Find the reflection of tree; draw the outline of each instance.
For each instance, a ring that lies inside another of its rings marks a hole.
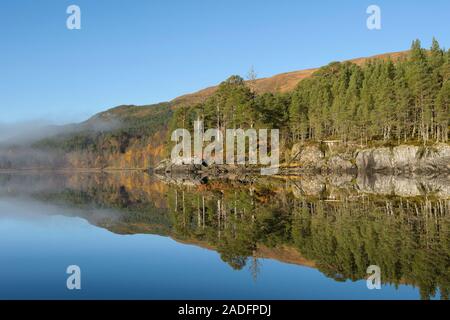
[[[256,254],[254,251],[251,262],[249,269],[250,269],[250,272],[255,283],[257,280],[257,278],[260,271],[260,263],[257,257],[256,258]]]
[[[35,194],[42,200],[53,203],[58,202],[82,208],[113,208],[122,213],[119,221],[100,224],[116,232],[125,233],[145,232],[170,235],[178,239],[206,245],[216,249],[220,254],[222,259],[235,269],[239,270],[247,266],[255,278],[259,271],[258,251],[263,247],[278,250],[282,247],[296,248],[302,257],[314,262],[315,266],[327,276],[339,281],[365,279],[367,266],[374,264],[381,267],[383,282],[396,285],[409,284],[419,287],[422,299],[431,298],[439,291],[443,299],[448,299],[450,286],[450,202],[446,200],[432,200],[425,198],[404,199],[396,197],[365,197],[363,201],[351,201],[347,199],[337,202],[330,202],[307,198],[298,199],[284,189],[280,193],[274,188],[255,184],[249,188],[242,186],[213,185],[205,187],[175,187],[170,190],[161,189],[161,194],[156,196],[155,188],[145,179],[140,185],[122,181],[111,181],[100,178],[89,182],[81,181],[79,188],[60,188],[58,192]],[[143,192],[144,188],[149,188],[149,192]]]
[[[259,268],[256,253],[258,244],[271,248],[283,246],[295,246],[305,258],[312,260],[323,273],[337,281],[360,280],[366,278],[366,268],[373,263],[381,267],[384,282],[399,285],[403,283],[413,284],[420,287],[421,295],[424,299],[434,296],[439,288],[442,298],[447,298],[450,285],[450,275],[448,271],[450,264],[450,222],[448,201],[417,199],[406,200],[397,198],[357,201],[327,202],[318,200],[296,199],[275,193],[269,189],[256,187],[251,190],[211,192],[204,193],[206,218],[204,228],[193,227],[189,230],[184,230],[184,235],[205,241],[215,246],[224,261],[235,269],[240,270],[248,263],[250,272],[256,278]],[[198,216],[199,201],[197,196],[187,207],[194,208]],[[199,220],[192,215],[192,226],[196,226]]]
[[[449,228],[449,203],[442,207],[442,202],[429,203],[389,200],[385,201],[367,203],[363,206],[359,203],[346,203],[336,206],[320,203],[315,203],[315,213],[311,214],[310,208],[301,207],[293,223],[293,240],[304,256],[314,260],[321,271],[337,280],[342,279],[358,280],[364,277],[367,266],[373,264],[379,265],[383,273],[383,281],[394,284],[409,283],[419,286],[422,298],[433,297],[439,287],[443,298],[447,298],[450,285],[450,276],[448,269],[450,265]],[[427,207],[429,212],[423,211]]]

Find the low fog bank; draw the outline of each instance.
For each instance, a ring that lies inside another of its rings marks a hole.
[[[42,150],[32,145],[44,139],[68,136],[75,134],[94,134],[100,132],[106,132],[114,130],[121,126],[120,120],[112,119],[99,119],[94,117],[82,123],[76,124],[56,125],[48,123],[44,121],[33,121],[10,124],[0,124],[0,169],[21,169],[60,168],[65,166],[65,155],[62,150]]]
[[[30,121],[28,122],[10,124],[0,124],[0,146],[5,147],[16,145],[22,146],[27,145],[45,138],[57,135],[64,132],[69,132],[73,131],[75,125],[55,125],[40,121]]]
[[[28,146],[40,140],[57,136],[62,135],[91,132],[107,132],[119,128],[121,124],[119,120],[113,119],[99,119],[94,117],[84,122],[77,124],[71,123],[73,124],[56,125],[43,121],[31,121],[19,123],[5,124],[0,123],[0,147],[21,146]]]
[[[64,132],[73,132],[73,125],[54,125],[41,121],[30,121],[21,123],[7,124],[0,124],[0,169],[32,169],[58,167],[62,165],[64,157],[56,152],[44,151],[32,147],[33,143],[45,138],[55,136]]]
[[[17,147],[0,147],[0,169],[6,170],[11,169],[11,170],[18,169],[42,169],[59,168],[63,167],[66,163],[64,155],[62,152],[52,151],[44,151],[29,147],[15,146]]]

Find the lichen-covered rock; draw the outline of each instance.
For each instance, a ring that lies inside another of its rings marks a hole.
[[[392,149],[392,164],[394,168],[400,168],[404,171],[414,171],[416,166],[417,158],[419,150],[419,147],[415,146],[407,145],[401,145]]]
[[[422,171],[443,171],[450,172],[450,147],[448,144],[440,143],[432,147],[427,148],[419,152],[416,167]]]
[[[441,143],[433,146],[420,147],[418,146],[403,145],[392,148],[374,148],[359,151],[356,158],[356,164],[359,171],[369,171],[408,172],[450,172],[450,145]]]
[[[377,148],[367,149],[359,151],[356,157],[356,163],[358,170],[363,171],[390,171],[394,169],[393,152],[391,148],[382,147],[384,148]]]
[[[310,167],[319,168],[324,165],[323,160],[325,156],[318,146],[314,145],[309,145],[295,144],[292,149],[291,154],[291,162],[301,164],[299,165]]]

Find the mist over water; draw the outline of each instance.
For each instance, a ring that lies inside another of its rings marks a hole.
[[[44,147],[35,144],[48,139],[69,139],[77,135],[95,134],[106,132],[117,129],[121,126],[121,122],[116,119],[103,119],[94,117],[86,121],[78,124],[55,125],[44,121],[33,121],[17,123],[0,124],[0,169],[53,169],[67,166],[65,159],[66,152],[59,148],[54,148]]]
[[[27,146],[39,140],[64,134],[72,134],[85,131],[98,132],[104,132],[113,130],[119,128],[121,124],[120,120],[112,119],[100,119],[95,117],[79,124],[73,123],[69,124],[57,125],[51,123],[44,120],[36,120],[24,122],[10,123],[0,123],[0,146],[10,146],[14,145],[21,146]]]
[[[35,121],[22,122],[16,123],[0,123],[0,145],[8,146],[9,145],[25,145],[44,138],[55,135],[59,133],[63,132],[64,128],[63,126],[54,125],[48,122],[35,120]]]

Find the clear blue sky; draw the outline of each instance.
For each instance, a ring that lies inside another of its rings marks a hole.
[[[170,100],[174,97],[216,84],[232,74],[245,75],[252,64],[260,78],[283,72],[324,65],[332,61],[407,49],[413,39],[420,38],[425,46],[429,46],[434,35],[444,47],[450,47],[450,0],[415,1],[347,0],[340,1],[262,0],[167,0],[163,1],[137,0],[2,0],[0,4],[0,123],[41,119],[45,119],[58,123],[83,120],[95,113],[120,104],[147,104]],[[382,10],[382,31],[371,31],[366,28],[366,8],[371,4],[378,4]],[[73,3],[81,7],[82,30],[68,30],[66,26],[66,8]]]

